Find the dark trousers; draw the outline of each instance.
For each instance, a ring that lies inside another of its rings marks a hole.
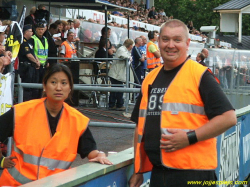
[[[136,79],[135,82],[136,83],[141,85],[143,80],[144,80],[145,76],[144,70],[142,66],[140,66],[135,69],[135,73],[139,81],[139,83],[136,82]]]
[[[124,107],[123,106],[124,102],[123,97],[123,92],[110,92],[109,101],[109,107],[112,108],[115,106],[118,108]],[[110,77],[111,84],[123,84],[122,82],[117,80]],[[111,87],[118,87],[120,86],[115,86],[111,85]]]
[[[35,69],[31,64],[27,65],[29,64],[23,65],[25,64],[20,64],[19,71],[20,76],[22,80],[22,83],[38,83],[39,81],[39,70]],[[23,101],[27,101],[32,99],[36,99],[41,97],[40,94],[39,89],[25,88],[24,87],[23,97]]]
[[[216,187],[216,182],[217,178],[214,170],[205,171],[195,170],[181,170],[169,169],[162,167],[155,167],[154,165],[152,172],[150,182],[150,187],[189,187],[187,186],[193,187],[208,186],[212,187]],[[195,181],[199,181],[201,183],[199,184],[188,184],[189,180],[191,182]]]

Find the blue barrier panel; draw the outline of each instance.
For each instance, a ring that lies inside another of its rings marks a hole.
[[[224,186],[242,184],[242,181],[244,181],[250,173],[250,118],[250,114],[246,114],[237,118],[237,125],[233,127],[228,130],[223,134],[217,138],[218,162],[218,166],[216,170],[217,178],[218,176],[218,181],[222,187]]]

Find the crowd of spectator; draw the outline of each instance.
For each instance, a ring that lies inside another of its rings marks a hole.
[[[99,28],[93,28],[99,24],[90,24],[93,23],[100,23],[100,21],[92,19],[85,20],[81,16],[80,19],[70,20],[57,20],[52,24],[49,17],[50,13],[46,9],[45,5],[39,5],[38,10],[36,7],[32,7],[29,15],[25,19],[25,25],[30,24],[32,28],[33,33],[35,33],[37,26],[43,24],[44,26],[43,36],[47,39],[48,43],[48,57],[71,57],[71,55],[67,55],[66,52],[70,52],[65,49],[65,45],[68,42],[73,44],[69,46],[74,50],[71,51],[76,51],[74,43],[80,40],[85,42],[90,43],[94,41],[99,42],[99,49],[108,48],[109,53],[109,57],[112,56],[112,52],[114,53],[116,49],[113,47],[115,46],[110,43],[119,40],[121,44],[127,39],[126,33],[120,32],[122,33],[111,32],[108,29],[108,34],[109,42],[107,47],[104,42],[106,34],[104,34],[104,30],[102,30],[101,33]],[[122,6],[135,9],[136,11],[130,13],[130,18],[135,20],[140,21],[147,23],[159,25],[169,19],[173,19],[173,16],[167,17],[163,9],[158,11],[156,10],[154,6],[149,9],[146,9],[146,6],[142,0],[139,5],[137,2],[131,3],[125,0],[113,0],[109,2]],[[190,34],[192,34],[200,36],[204,39],[203,42],[206,42],[207,36],[198,31],[193,25],[193,21],[189,21],[187,24]],[[108,23],[109,26],[125,28],[129,26],[125,24],[119,24],[113,21]],[[115,11],[110,13],[117,16],[124,17],[128,16],[129,12],[123,12]],[[4,25],[8,25],[5,31],[5,36],[7,35],[10,27],[11,21],[9,20],[5,20],[0,24]],[[84,28],[80,28],[80,21],[87,21],[89,24]],[[139,31],[150,32],[143,28],[139,28],[135,26],[130,29]],[[48,62],[53,63],[57,62],[54,60],[48,60]],[[74,38],[68,40],[69,35]],[[100,24],[101,28],[104,27]],[[215,46],[216,48],[221,46]],[[49,28],[47,28],[49,24]]]

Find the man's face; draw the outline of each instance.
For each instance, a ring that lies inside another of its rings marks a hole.
[[[138,38],[137,44],[139,47],[142,46],[143,43],[141,38]]]
[[[142,37],[142,39],[143,45],[147,44],[147,40],[146,37]]]
[[[78,22],[74,24],[74,28],[79,28],[80,26],[80,22]]]
[[[67,39],[69,42],[73,42],[74,38],[74,33],[72,33],[68,35]]]
[[[158,39],[158,33],[154,33],[154,40],[157,41]]]
[[[200,58],[200,54],[197,54],[196,60],[198,63],[201,59]]]
[[[183,62],[184,62],[187,57],[187,51],[190,43],[190,39],[188,38],[187,37],[186,32],[183,27],[173,27],[175,28],[168,27],[164,27],[159,37],[159,43],[158,43],[160,50],[161,55],[164,61],[165,68],[166,70],[166,66],[174,67],[177,66]]]
[[[51,29],[52,32],[50,33],[53,35],[58,33],[58,27],[55,29]]]
[[[26,39],[30,39],[33,34],[32,29],[28,29],[26,32],[25,30],[26,34]]]
[[[44,32],[45,32],[45,28],[36,28],[36,33],[39,37],[43,36]]]

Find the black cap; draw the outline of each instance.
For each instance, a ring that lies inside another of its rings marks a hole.
[[[36,28],[45,28],[46,23],[40,22],[39,21],[36,25]]]
[[[23,30],[23,34],[26,30],[31,29],[32,29],[32,26],[29,24],[25,25],[24,24]]]

